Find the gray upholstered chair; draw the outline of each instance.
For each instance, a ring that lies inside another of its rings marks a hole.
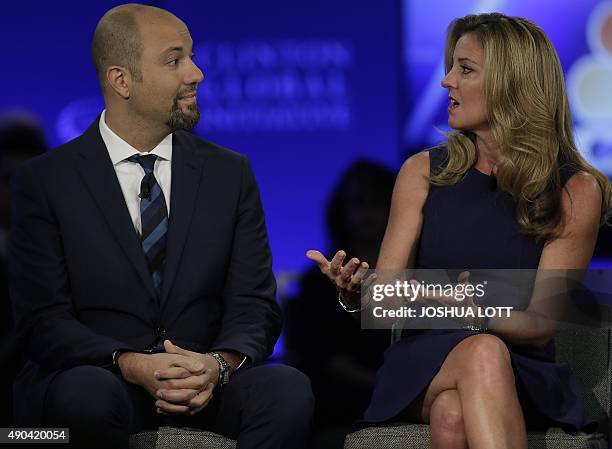
[[[599,422],[599,432],[595,434],[586,434],[570,435],[559,429],[549,429],[546,433],[536,432],[528,432],[529,449],[608,449],[609,434],[611,426],[611,389],[612,331],[608,329],[561,330],[556,337],[557,359],[565,361],[569,363],[582,388],[588,415]],[[389,426],[367,428],[349,434],[345,441],[344,449],[424,449],[429,447],[429,426],[397,423]]]
[[[558,332],[556,339],[557,359],[568,362],[582,387],[587,410],[591,418],[597,420],[600,424],[598,433],[589,435],[585,434],[570,435],[559,429],[549,429],[546,433],[528,432],[529,449],[609,449],[608,442],[611,423],[612,343],[612,329],[587,330],[583,329]],[[348,434],[345,443],[345,449],[425,449],[429,447],[429,427],[425,425],[406,424],[398,423],[392,426],[367,428]],[[147,431],[132,435],[130,443],[131,449],[234,449],[236,442],[213,433],[188,428],[180,429],[169,427],[163,427],[156,431]],[[606,323],[612,323],[609,315]]]
[[[187,428],[161,427],[156,431],[154,430],[141,432],[132,436],[130,440],[130,449],[235,449],[236,445],[235,441],[210,432]]]

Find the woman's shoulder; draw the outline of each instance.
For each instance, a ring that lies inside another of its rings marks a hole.
[[[596,178],[590,173],[586,171],[578,169],[574,169],[566,172],[561,171],[561,184],[571,197],[578,197],[587,200],[601,200],[601,188]]]
[[[399,178],[406,177],[412,178],[416,175],[421,175],[422,178],[427,180],[441,171],[447,162],[448,158],[448,151],[446,145],[437,145],[439,146],[430,147],[413,154],[405,161],[400,171]]]
[[[576,177],[574,176],[579,175],[578,178],[588,177],[590,174],[578,167],[573,164],[569,163],[559,163],[559,175],[561,187],[564,187],[570,179]]]
[[[425,198],[429,189],[430,161],[431,156],[428,151],[424,150],[413,154],[404,162],[398,174],[394,191],[395,197],[407,194],[413,201],[421,197]]]
[[[436,157],[445,157],[448,153],[448,148],[446,144],[442,144],[434,146],[425,149],[420,152],[425,152],[430,154],[431,156]]]
[[[434,176],[440,173],[446,164],[448,160],[448,149],[446,144],[440,145],[424,149],[418,154],[423,154],[427,155],[429,168],[429,172],[430,176]]]
[[[399,176],[408,176],[421,175],[427,178],[430,174],[430,168],[432,155],[429,153],[429,149],[426,149],[415,153],[409,156],[403,164],[400,170]]]
[[[603,192],[598,180],[593,174],[576,164],[567,163],[559,163],[559,172],[560,184],[562,189],[561,202],[561,206],[567,215],[574,216],[579,213],[582,219],[586,219],[590,216],[592,220],[598,220],[601,208]]]

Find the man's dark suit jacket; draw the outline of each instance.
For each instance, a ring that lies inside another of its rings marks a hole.
[[[275,299],[276,284],[271,269],[271,256],[258,189],[247,158],[181,131],[173,133],[172,180],[166,262],[161,295],[157,298],[141,245],[128,211],[115,171],[99,131],[98,118],[83,135],[28,163],[15,178],[13,185],[12,231],[9,246],[9,279],[18,335],[29,360],[14,385],[16,421],[34,425],[41,419],[45,392],[52,378],[62,370],[81,365],[92,365],[112,369],[112,352],[118,349],[141,351],[158,338],[168,338],[181,347],[200,352],[216,349],[234,350],[246,355],[255,365],[270,354],[280,331],[280,315]]]

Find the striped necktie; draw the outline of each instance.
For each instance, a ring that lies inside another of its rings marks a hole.
[[[140,196],[141,234],[141,242],[156,291],[160,294],[165,261],[168,220],[167,209],[164,195],[154,175],[154,167],[157,155],[133,155],[126,160],[137,163],[146,171],[141,183]]]

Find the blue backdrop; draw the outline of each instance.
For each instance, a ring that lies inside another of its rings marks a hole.
[[[252,162],[261,190],[274,257],[276,270],[296,269],[307,263],[304,254],[308,248],[325,248],[321,209],[329,191],[343,169],[356,157],[367,156],[394,167],[399,163],[399,87],[400,3],[395,1],[381,2],[374,10],[366,3],[342,0],[329,2],[171,1],[149,3],[169,10],[184,20],[191,31],[198,63],[206,75],[199,98],[203,118],[196,132],[203,137],[248,155]],[[91,37],[97,21],[107,9],[122,2],[56,2],[16,2],[3,6],[1,38],[4,59],[0,76],[0,108],[22,107],[34,112],[43,122],[52,145],[57,145],[80,133],[98,114],[103,106],[89,52]]]
[[[544,28],[558,49],[565,69],[569,71],[573,106],[578,112],[576,124],[592,161],[611,172],[612,126],[610,75],[610,3],[592,0],[492,1],[447,0],[434,2],[423,0],[386,0],[376,3],[345,0],[278,1],[151,1],[183,18],[192,32],[198,63],[206,75],[199,98],[203,116],[197,134],[250,156],[261,189],[277,272],[302,268],[307,262],[303,255],[308,248],[326,248],[322,211],[328,194],[344,168],[357,157],[369,157],[397,170],[406,154],[441,140],[434,127],[445,127],[446,93],[439,86],[445,28],[452,18],[474,11],[495,10],[530,17]],[[120,2],[29,1],[5,3],[2,7],[0,42],[3,55],[0,74],[0,111],[18,108],[30,110],[41,119],[52,147],[81,133],[103,108],[89,52],[92,33],[101,14]]]

